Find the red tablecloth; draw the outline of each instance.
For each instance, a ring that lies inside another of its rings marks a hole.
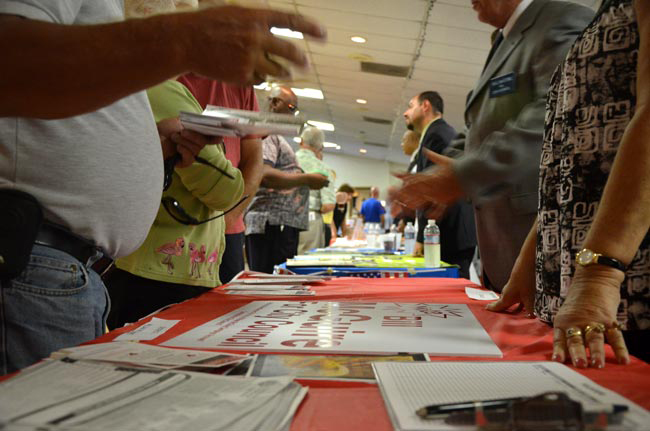
[[[372,279],[338,278],[311,286],[317,295],[308,298],[327,301],[406,302],[425,302],[459,304],[467,304],[501,350],[505,361],[531,361],[550,360],[552,348],[552,333],[551,328],[535,319],[529,319],[521,315],[496,314],[484,310],[486,301],[475,301],[468,298],[463,289],[472,284],[463,279]],[[307,380],[300,382],[310,387],[308,396],[301,406],[291,427],[291,431],[388,431],[393,430],[377,386],[354,382],[339,382]],[[181,319],[180,323],[150,343],[158,344],[255,300],[304,300],[306,297],[271,297],[228,295],[219,288],[200,297],[169,308],[155,315],[163,319]],[[578,371],[601,385],[619,393],[650,410],[650,366],[634,357],[628,366],[616,365],[612,351],[608,350],[606,367],[600,370],[588,369]],[[110,332],[94,342],[110,341],[121,333],[133,330],[135,325]],[[492,358],[470,358],[435,357],[431,360],[499,360]],[[151,319],[147,318],[135,324],[140,325]]]

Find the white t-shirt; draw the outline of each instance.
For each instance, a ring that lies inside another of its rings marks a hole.
[[[146,237],[158,210],[162,191],[163,171],[162,153],[156,128],[148,101],[143,91],[120,100],[95,112],[59,120],[45,120],[10,117],[0,118],[0,188],[15,188],[31,194],[44,206],[46,220],[65,226],[75,233],[93,242],[113,257],[124,256],[137,249]],[[0,13],[16,15],[31,19],[61,24],[92,24],[123,20],[122,0],[70,0],[66,1],[36,0],[2,0],[0,4]],[[61,52],[64,58],[69,53]]]

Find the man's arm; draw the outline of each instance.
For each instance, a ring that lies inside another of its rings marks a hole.
[[[570,6],[565,9],[566,13],[560,16],[555,16],[552,23],[539,22],[535,25],[546,25],[544,40],[538,44],[533,55],[535,63],[531,66],[534,77],[534,99],[521,109],[517,117],[510,120],[503,129],[492,133],[483,140],[479,151],[467,153],[453,162],[453,170],[465,194],[471,197],[474,203],[491,199],[510,190],[511,186],[520,182],[524,178],[534,176],[538,171],[540,154],[543,137],[546,99],[552,74],[563,59],[576,38],[593,17],[593,12],[588,9],[576,6]]]
[[[289,173],[276,169],[265,163],[263,167],[263,177],[261,183],[264,187],[282,190],[302,186],[307,186],[311,189],[320,189],[328,184],[327,177],[319,174]]]
[[[267,74],[279,76],[286,75],[287,71],[276,63],[269,60],[266,54],[280,55],[299,65],[307,65],[305,54],[292,44],[272,36],[268,30],[272,26],[293,28],[298,31],[319,37],[324,36],[324,30],[312,21],[295,15],[269,10],[259,10],[235,7],[218,7],[195,12],[164,15],[109,24],[93,25],[70,25],[56,24],[7,15],[0,16],[0,50],[3,54],[3,66],[0,75],[0,116],[24,116],[51,119],[76,115],[96,110],[132,93],[152,86],[172,76],[191,71],[223,81],[244,84],[258,81]]]

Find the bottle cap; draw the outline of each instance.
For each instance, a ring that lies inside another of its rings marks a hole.
[[[434,225],[436,224],[436,220],[434,219],[428,219],[428,225]]]

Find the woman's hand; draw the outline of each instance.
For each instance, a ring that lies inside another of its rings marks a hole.
[[[605,364],[604,342],[612,345],[618,364],[629,364],[629,355],[621,332],[616,321],[617,312],[620,302],[620,287],[625,274],[618,270],[598,265],[592,265],[585,267],[578,266],[565,300],[554,319],[553,361],[564,362],[569,357],[573,365],[580,368],[590,366],[597,368],[603,368]],[[589,349],[589,360],[586,354]]]

